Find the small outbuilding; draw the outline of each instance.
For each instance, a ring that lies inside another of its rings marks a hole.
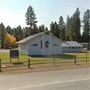
[[[89,50],[90,48],[90,43],[89,42],[87,43],[82,43],[83,49],[85,50]]]
[[[53,35],[54,34],[48,31],[45,31],[34,35],[32,35],[18,42],[17,41],[18,47],[20,52],[25,53],[27,55],[50,55],[61,54],[62,52],[62,46],[61,48],[62,41],[58,38]]]
[[[78,52],[82,50],[83,48],[82,44],[79,43],[75,41],[66,41],[62,43],[62,51],[63,53],[74,52]]]

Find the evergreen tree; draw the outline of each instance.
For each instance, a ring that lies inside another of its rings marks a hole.
[[[50,26],[50,30],[55,36],[59,38],[60,37],[59,33],[60,34],[57,22],[53,23],[53,21]]]
[[[26,23],[28,26],[29,24],[31,28],[35,27],[33,26],[36,25],[37,21],[36,20],[36,16],[33,9],[31,5],[30,5],[27,10],[25,17],[26,17]]]
[[[73,15],[72,20],[72,30],[74,33],[74,34],[73,40],[75,40],[79,42],[80,42],[81,38],[80,29],[81,24],[80,21],[80,12],[78,7]]]
[[[83,28],[83,36],[82,34],[83,39],[82,37],[83,42],[88,42],[89,40],[90,27],[90,10],[88,8],[87,10],[84,14],[83,21],[84,25]]]
[[[23,39],[23,31],[20,25],[19,26],[13,29],[13,34],[16,38],[16,41],[18,41],[22,39]]]
[[[49,31],[47,27],[45,27],[45,31]]]
[[[51,22],[50,27],[51,32],[57,37],[63,40],[65,40],[65,24],[62,16],[60,16],[58,25],[57,22],[53,23],[55,22]]]
[[[66,36],[68,40],[74,40],[80,42],[81,40],[80,25],[81,27],[80,22],[80,12],[78,7],[75,12],[71,18],[69,17],[67,17],[67,22],[66,29],[67,35]]]
[[[33,29],[30,30],[30,35],[33,35],[39,33],[38,27],[35,25],[34,25]]]
[[[60,16],[59,21],[58,27],[59,29],[59,37],[61,40],[65,40],[65,24],[62,16]]]
[[[31,28],[29,27],[25,27],[24,29],[23,27],[24,38],[28,37],[29,35],[30,37],[31,32]]]
[[[3,23],[1,23],[0,26],[0,31],[1,43],[1,48],[4,48],[4,42],[5,44],[4,40],[6,39],[4,39],[6,32],[5,27]]]
[[[51,22],[50,27],[50,31],[54,34],[55,33],[54,26],[54,22]]]
[[[9,26],[7,26],[6,29],[7,32],[12,35],[13,33],[12,28]]]
[[[17,29],[17,33],[18,33],[16,37],[18,42],[19,40],[23,39],[23,32],[21,26],[20,25],[15,29]]]
[[[40,25],[39,28],[39,32],[41,32],[45,31],[45,26],[44,25]]]
[[[75,36],[75,32],[73,28],[74,28],[73,25],[73,18],[71,17],[72,18],[68,17],[67,18],[66,30],[66,34],[65,32],[67,40],[74,40]]]
[[[71,21],[69,16],[67,16],[67,19],[65,32],[65,38],[66,40],[70,40],[70,35],[71,37],[70,32],[71,30],[70,29],[71,25],[70,27],[71,23]]]

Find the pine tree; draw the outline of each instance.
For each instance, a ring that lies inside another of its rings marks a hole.
[[[54,34],[55,33],[54,26],[54,22],[51,22],[50,27],[50,31]]]
[[[21,26],[20,25],[15,29],[17,29],[17,33],[18,33],[16,36],[18,41],[22,39],[23,39],[23,32]]]
[[[25,38],[29,36],[30,36],[31,32],[32,29],[30,27],[26,27],[24,28],[23,29],[23,33],[24,33],[23,37]]]
[[[70,32],[71,30],[70,29],[71,25],[70,27],[71,23],[71,21],[69,16],[67,16],[67,19],[65,32],[65,38],[66,40],[70,40],[70,35],[71,37]]]
[[[59,21],[58,27],[59,29],[59,34],[60,32],[59,37],[61,40],[65,40],[65,24],[62,16],[60,16]]]
[[[27,10],[25,17],[26,17],[26,23],[28,26],[29,24],[32,29],[37,22],[36,19],[36,16],[33,9],[31,5],[30,5]]]
[[[38,27],[35,25],[34,25],[33,29],[30,30],[30,35],[33,35],[39,33]]]
[[[4,39],[6,32],[5,27],[3,23],[1,23],[0,25],[0,29],[1,35],[0,33],[1,41],[1,48],[4,48],[4,43],[5,43]]]
[[[55,36],[59,38],[60,37],[59,33],[60,34],[57,22],[55,20],[55,23],[52,22],[50,26],[50,30]]]
[[[20,25],[15,28],[13,28],[13,34],[16,38],[16,41],[18,41],[22,39],[23,39],[24,35],[23,36],[23,31]]]
[[[9,34],[13,34],[13,32],[10,26],[8,26],[7,25],[6,30]]]
[[[53,32],[54,26],[54,22],[52,21],[50,25],[50,28]]]
[[[90,27],[90,10],[88,8],[87,10],[84,14],[83,21],[84,24],[83,29],[83,36],[82,34],[83,40],[82,38],[83,42],[88,42],[89,40]]]
[[[80,25],[81,27],[80,23],[81,25],[80,20],[80,12],[78,7],[72,17],[68,17],[67,20],[66,30],[67,34],[67,38],[70,40],[74,40],[80,42],[81,40]]]
[[[41,32],[45,31],[45,26],[44,25],[40,25],[39,28],[39,32]]]
[[[80,42],[81,38],[80,27],[81,26],[80,19],[80,12],[78,7],[72,17],[72,29],[74,33],[73,41],[74,40],[75,40],[79,42]]]

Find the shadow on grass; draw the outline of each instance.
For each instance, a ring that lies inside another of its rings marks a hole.
[[[75,57],[74,55],[65,54],[61,54],[59,55],[53,55],[45,56],[37,55],[31,56],[29,57],[38,58],[56,58],[67,59],[71,59]]]

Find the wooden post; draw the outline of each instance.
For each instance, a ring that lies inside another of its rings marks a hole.
[[[55,58],[53,58],[53,66],[55,66]]]
[[[10,58],[10,64],[11,62],[11,56]]]
[[[86,65],[87,63],[87,51],[86,53]]]
[[[18,58],[18,64],[19,62],[19,56]]]
[[[76,55],[74,58],[74,64],[76,64]]]
[[[1,58],[0,61],[0,72],[2,72],[1,67]]]
[[[30,65],[30,59],[28,59],[28,66],[29,70],[30,68],[31,63]]]

